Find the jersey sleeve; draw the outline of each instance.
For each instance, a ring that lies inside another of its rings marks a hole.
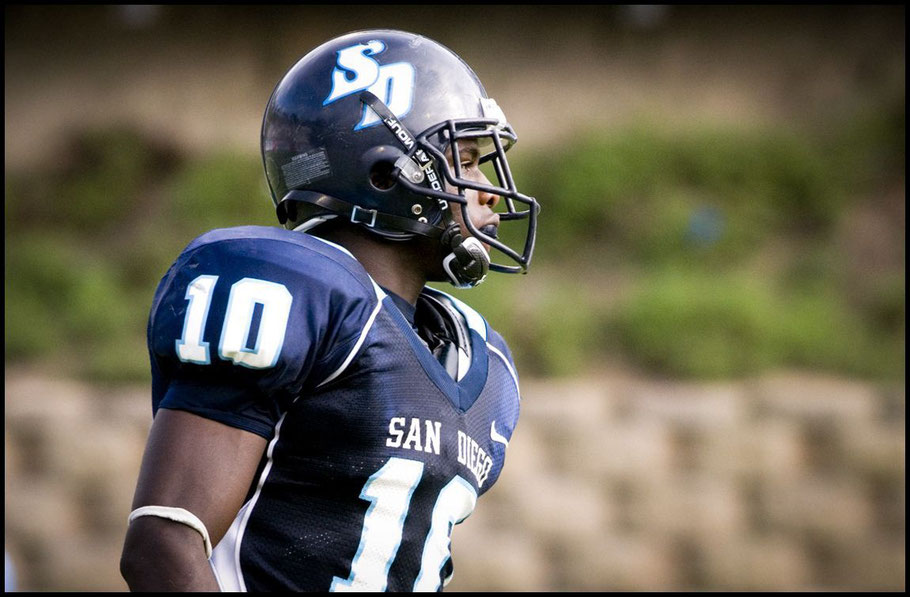
[[[153,408],[181,409],[270,438],[279,419],[293,401],[332,375],[355,349],[378,302],[368,278],[352,258],[298,233],[255,227],[212,232],[196,240],[180,256],[159,284],[149,318],[148,338],[153,378]]]

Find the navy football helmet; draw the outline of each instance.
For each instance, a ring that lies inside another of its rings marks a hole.
[[[400,31],[372,30],[351,33],[328,41],[301,58],[279,82],[268,103],[263,120],[261,146],[266,175],[279,220],[290,229],[307,230],[333,218],[344,218],[390,240],[409,240],[418,235],[436,239],[445,245],[443,266],[452,284],[466,288],[482,282],[488,270],[510,273],[525,272],[530,264],[536,235],[538,202],[516,189],[505,153],[518,139],[494,100],[489,98],[473,70],[452,51],[428,38]],[[466,188],[500,196],[497,208],[501,224],[516,222],[520,233],[514,248],[506,244],[495,227],[476,228],[466,213]],[[497,185],[462,176],[459,145],[476,141],[481,167],[489,170]],[[492,263],[478,239],[508,257],[507,263]],[[451,205],[461,209],[471,236],[462,233],[453,217]],[[450,166],[446,153],[454,157]]]

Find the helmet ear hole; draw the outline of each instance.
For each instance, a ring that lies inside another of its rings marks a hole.
[[[387,191],[393,188],[396,184],[396,179],[393,175],[395,168],[394,163],[384,160],[375,163],[372,167],[369,174],[370,178],[370,184],[376,189],[382,191]]]

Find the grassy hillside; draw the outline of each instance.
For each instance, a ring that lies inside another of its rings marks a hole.
[[[641,123],[592,134],[564,145],[514,153],[514,170],[520,186],[542,202],[538,248],[530,277],[492,276],[486,285],[459,295],[479,309],[509,339],[523,375],[569,375],[619,362],[662,375],[703,378],[746,375],[777,367],[801,367],[869,377],[903,377],[905,309],[904,270],[904,98],[804,130],[696,126],[671,132]],[[173,259],[192,238],[208,229],[248,223],[273,224],[272,209],[257,156],[224,153],[195,156],[150,140],[130,129],[83,130],[69,140],[68,151],[38,171],[6,173],[6,363],[38,364],[100,381],[148,379],[144,334],[148,309],[156,284]]]

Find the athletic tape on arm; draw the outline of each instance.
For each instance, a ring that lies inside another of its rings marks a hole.
[[[130,523],[137,518],[143,516],[155,516],[171,520],[188,526],[200,533],[203,539],[207,558],[211,558],[212,548],[208,532],[205,526],[200,519],[190,512],[182,508],[158,506],[143,506],[131,512],[129,516],[128,523]]]

